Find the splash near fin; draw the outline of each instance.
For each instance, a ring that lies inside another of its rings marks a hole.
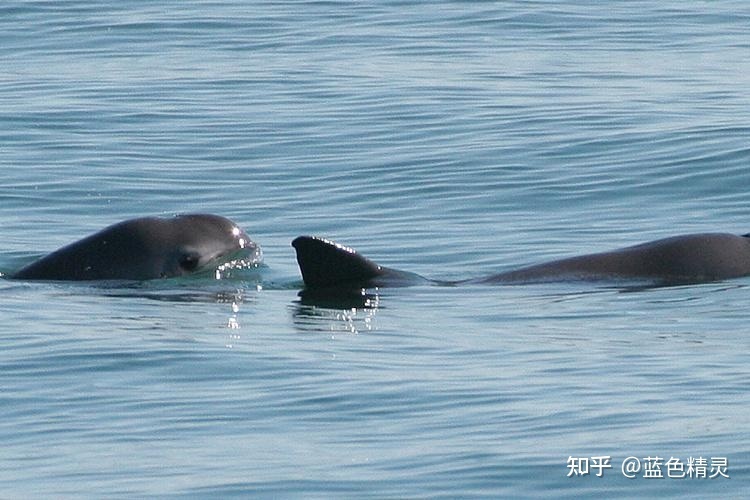
[[[374,279],[383,275],[384,269],[379,265],[360,255],[353,249],[319,237],[301,236],[292,241],[292,246],[296,249],[297,259],[305,285],[309,287],[332,287],[344,285],[365,286]]]

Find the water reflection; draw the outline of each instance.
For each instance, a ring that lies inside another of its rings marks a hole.
[[[255,295],[259,290],[255,289],[233,288],[223,288],[213,287],[205,289],[195,288],[146,288],[137,286],[129,287],[120,286],[116,288],[99,288],[99,294],[110,297],[121,297],[141,298],[158,301],[171,302],[188,302],[228,304],[236,304],[254,301]]]
[[[378,288],[371,291],[361,288],[332,288],[330,289],[304,289],[299,292],[300,303],[303,305],[334,309],[347,309],[351,308],[372,309],[377,309],[379,302]]]
[[[372,292],[361,289],[344,289],[342,290],[303,290],[298,294],[299,300],[293,304],[293,321],[296,328],[304,332],[343,332],[355,334],[375,330],[374,320],[380,305],[380,297],[376,290]]]

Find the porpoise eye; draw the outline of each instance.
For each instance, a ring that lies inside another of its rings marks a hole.
[[[190,272],[194,271],[198,268],[199,264],[199,256],[194,253],[185,253],[180,256],[178,262],[180,267],[184,270]]]

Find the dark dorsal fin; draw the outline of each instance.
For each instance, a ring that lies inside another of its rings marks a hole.
[[[292,241],[292,246],[296,249],[297,259],[305,285],[311,287],[332,287],[340,285],[348,285],[365,286],[369,282],[383,274],[383,268],[377,264],[360,255],[353,249],[319,237],[301,236]]]

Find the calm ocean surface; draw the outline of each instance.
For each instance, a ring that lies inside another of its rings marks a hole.
[[[190,279],[125,286],[0,280],[0,498],[353,498],[687,496],[731,498],[746,495],[750,473],[750,330],[747,319],[750,279],[671,288],[627,289],[611,284],[433,287],[373,290],[368,304],[310,303],[297,296],[301,283],[290,241],[299,234],[318,234],[346,243],[386,265],[445,279],[476,277],[543,260],[622,246],[676,234],[705,231],[750,232],[750,5],[743,1],[660,1],[357,2],[71,1],[5,1],[0,6],[0,270],[6,274],[35,258],[112,223],[135,216],[207,211],[233,218],[263,247],[266,268],[224,280]],[[686,466],[690,459],[727,460],[726,478],[669,478],[666,463],[673,456]],[[661,457],[663,478],[625,477],[620,465],[626,457]],[[611,469],[569,478],[568,458],[611,457]]]

